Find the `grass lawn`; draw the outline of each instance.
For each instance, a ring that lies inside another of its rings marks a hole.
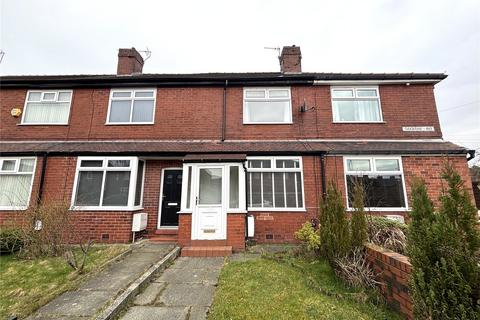
[[[47,258],[32,260],[22,260],[13,255],[0,256],[0,319],[6,319],[8,315],[15,314],[22,318],[28,315],[61,293],[77,287],[86,276],[89,273],[96,270],[109,260],[128,249],[128,246],[124,245],[99,246],[92,247],[88,257],[84,274],[80,275],[75,275],[73,269],[67,265],[65,261],[61,257],[53,258]]]
[[[230,319],[356,319],[404,319],[400,316],[384,306],[374,304],[373,294],[347,288],[335,275],[330,266],[324,261],[309,262],[292,258],[281,260],[263,259],[241,262],[229,262],[222,270],[210,315],[209,320]]]

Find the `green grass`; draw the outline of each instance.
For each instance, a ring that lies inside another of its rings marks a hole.
[[[67,265],[63,258],[59,257],[51,257],[32,260],[19,259],[16,255],[10,255],[0,256],[0,319],[6,319],[8,315],[15,314],[22,318],[28,315],[60,294],[68,290],[76,288],[88,274],[99,269],[104,263],[128,249],[127,245],[113,245],[111,246],[95,246],[91,248],[83,274],[79,275],[74,272],[72,268]]]
[[[375,295],[369,292],[347,288],[335,275],[330,266],[324,261],[309,262],[292,258],[283,260],[263,259],[241,262],[233,262],[226,264],[221,273],[212,308],[209,316],[209,320],[232,319],[374,319],[402,319],[401,316],[389,310],[385,306],[373,303]]]

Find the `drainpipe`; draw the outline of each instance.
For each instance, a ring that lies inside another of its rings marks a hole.
[[[40,204],[43,194],[44,184],[46,169],[48,156],[48,152],[44,152],[42,158],[42,167],[41,172],[40,181],[37,199],[36,198],[36,203],[37,205]]]
[[[243,170],[244,168],[245,178],[245,207],[247,212],[245,216],[245,239],[248,239],[248,196],[249,198],[248,189],[249,189],[248,186],[247,169],[245,163],[246,162],[242,162]]]
[[[321,177],[322,193],[322,197],[324,201],[326,197],[326,184],[325,165],[325,153],[320,153],[320,157],[321,173]]]
[[[227,92],[228,80],[225,80],[225,83],[223,93],[223,100],[222,119],[222,126],[221,139],[222,143],[225,139],[226,133],[226,106]]]

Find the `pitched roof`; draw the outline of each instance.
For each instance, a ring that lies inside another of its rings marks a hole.
[[[315,81],[419,81],[427,83],[436,83],[448,77],[443,73],[312,73],[308,72],[296,73],[266,72],[251,73],[206,73],[184,74],[144,74],[122,75],[111,74],[95,75],[26,75],[0,76],[0,83],[2,87],[36,87],[47,86],[51,87],[60,86],[80,87],[85,86],[96,87],[112,85],[157,85],[161,86],[200,85],[224,85],[226,80],[231,85],[241,85],[248,83],[261,85],[269,83],[290,84],[311,84]]]
[[[299,141],[202,141],[149,140],[151,141],[38,141],[24,142],[6,141],[0,142],[0,154],[4,155],[49,153],[53,155],[113,155],[117,154],[126,155],[168,155],[183,156],[194,153],[199,154],[216,154],[220,153],[231,154],[246,154],[250,155],[261,154],[310,154],[319,153],[356,155],[367,154],[466,154],[467,150],[462,147],[446,141]]]

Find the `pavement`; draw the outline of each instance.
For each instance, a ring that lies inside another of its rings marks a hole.
[[[163,319],[194,320],[207,319],[208,310],[213,301],[214,294],[220,272],[226,258],[202,258],[180,257],[168,268],[148,285],[145,290],[136,296],[131,307],[128,308],[125,313],[120,319],[125,320]]]
[[[159,261],[171,251],[176,246],[171,244],[149,243],[132,247],[132,252],[118,261],[114,262],[88,280],[76,290],[67,292],[59,296],[41,308],[27,319],[44,320],[42,319],[61,320],[79,320],[90,319],[96,315],[107,306],[133,282],[138,278],[148,269]]]

